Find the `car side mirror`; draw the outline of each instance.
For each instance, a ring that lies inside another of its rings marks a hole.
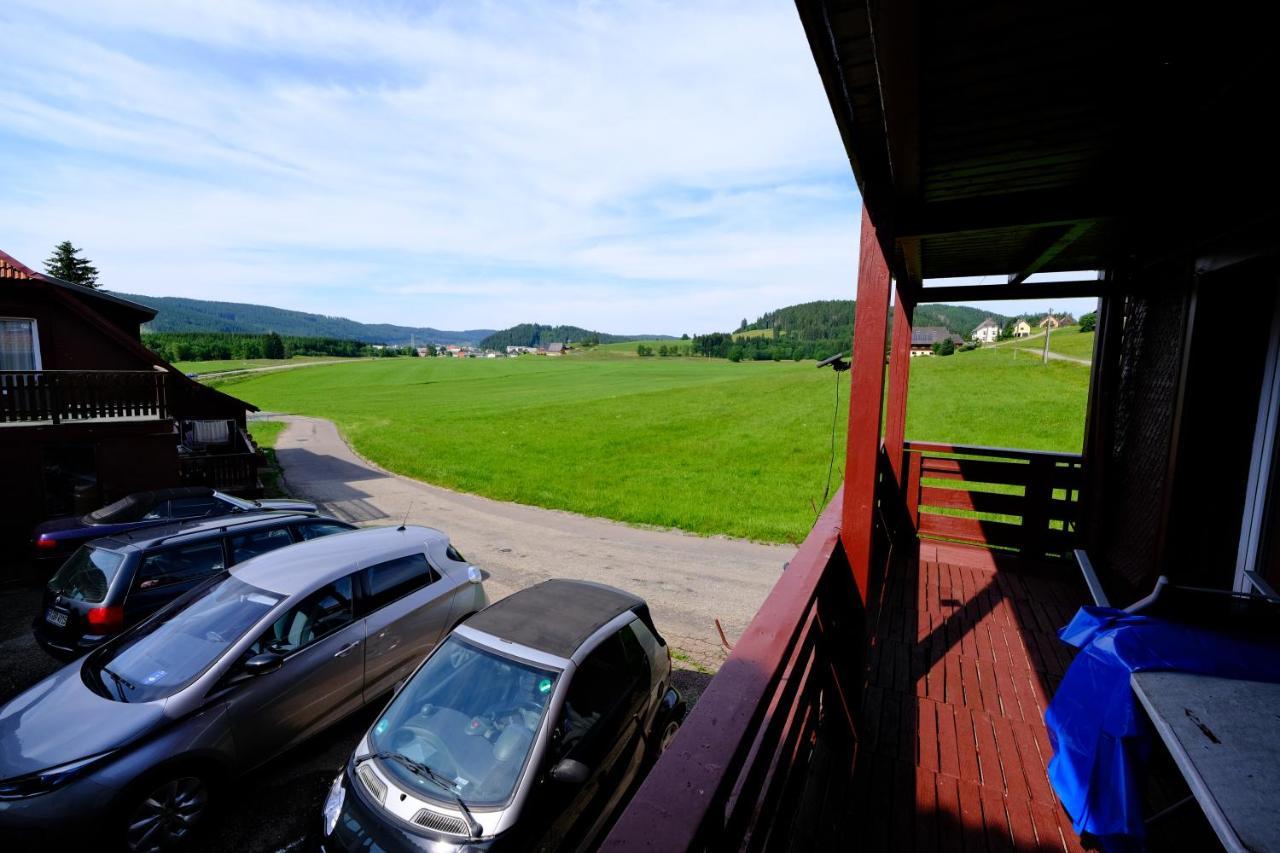
[[[269,652],[256,655],[247,660],[242,667],[245,674],[253,676],[264,675],[276,671],[282,666],[283,660],[279,655]]]
[[[550,778],[558,782],[579,785],[587,781],[591,771],[583,762],[566,758],[557,763],[550,771]]]

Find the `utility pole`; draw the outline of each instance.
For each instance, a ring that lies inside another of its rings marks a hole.
[[[1050,344],[1050,336],[1054,323],[1054,316],[1053,309],[1050,307],[1045,324],[1045,337],[1042,358],[1042,363],[1047,364],[1049,356]]]

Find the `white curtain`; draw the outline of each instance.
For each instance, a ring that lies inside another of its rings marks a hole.
[[[0,319],[0,370],[36,370],[36,356],[34,344],[33,320],[11,319]]]

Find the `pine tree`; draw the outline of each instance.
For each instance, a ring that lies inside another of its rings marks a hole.
[[[270,359],[281,359],[285,358],[285,347],[282,339],[276,332],[272,331],[265,336],[263,342],[264,357]]]
[[[95,289],[99,286],[98,281],[98,270],[87,259],[76,257],[80,251],[69,241],[63,241],[55,247],[53,253],[45,262],[46,273],[54,277]]]

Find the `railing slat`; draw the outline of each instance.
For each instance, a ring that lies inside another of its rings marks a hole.
[[[1025,509],[1025,500],[1023,496],[969,490],[953,489],[926,486],[919,489],[919,504],[923,506],[948,508],[988,513],[1020,516]]]
[[[1021,546],[1027,539],[1026,533],[1022,525],[995,521],[922,513],[918,532],[923,535],[1003,546]]]
[[[168,416],[165,401],[168,374],[157,371],[2,371],[0,377],[0,424],[46,423],[57,424],[67,421],[99,421],[123,419],[164,419]]]

